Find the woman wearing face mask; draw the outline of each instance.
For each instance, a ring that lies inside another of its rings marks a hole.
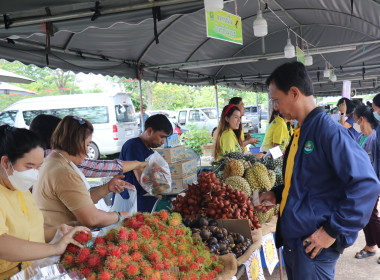
[[[79,224],[91,227],[101,227],[110,225],[122,220],[128,216],[128,212],[124,211],[116,212],[107,212],[97,209],[94,204],[111,192],[119,193],[123,191],[127,185],[133,186],[120,179],[124,176],[122,175],[115,176],[109,183],[89,192],[90,187],[83,174],[76,166],[82,163],[88,152],[88,147],[92,139],[93,127],[89,121],[77,117],[69,116],[65,116],[59,124],[53,134],[51,140],[51,144],[53,151],[45,160],[44,164],[41,169],[39,178],[33,189],[33,194],[37,204],[43,214],[45,225],[55,226],[62,223],[71,224]]]
[[[17,273],[22,269],[29,265],[30,261],[62,254],[69,243],[80,245],[72,238],[75,232],[89,230],[83,227],[79,227],[72,229],[59,241],[53,245],[44,243],[52,240],[57,231],[57,227],[43,227],[43,216],[37,207],[29,189],[37,180],[38,176],[38,171],[44,159],[44,152],[37,136],[32,132],[25,129],[13,128],[7,125],[4,125],[0,127],[0,156],[1,160],[0,175],[0,279],[4,279]]]
[[[215,140],[214,157],[216,159],[220,159],[224,154],[232,152],[243,152],[243,144],[240,136],[242,131],[241,116],[240,109],[236,105],[232,104],[230,105],[226,105],[223,109],[221,116],[216,134]]]

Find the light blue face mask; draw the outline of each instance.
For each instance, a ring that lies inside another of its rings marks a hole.
[[[380,121],[380,115],[375,111],[374,110],[373,114],[376,119],[376,120]]]

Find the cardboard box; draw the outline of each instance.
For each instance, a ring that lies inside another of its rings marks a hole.
[[[194,183],[196,180],[197,182],[197,175],[196,173],[184,178],[174,179],[172,181],[172,189],[181,190],[185,189],[189,186],[187,185]]]
[[[245,237],[253,241],[253,239],[248,219],[218,219],[217,222],[219,227],[226,228],[229,232],[238,233],[239,233]]]
[[[214,148],[214,144],[212,143],[208,143],[210,144],[202,145],[201,147],[203,155],[204,156],[212,156],[213,154]]]
[[[189,176],[197,172],[197,168],[198,166],[197,161],[196,159],[192,159],[194,160],[183,161],[175,163],[169,164],[169,166],[172,178],[174,179],[180,178],[184,178]]]
[[[185,147],[186,146],[182,145],[180,146],[179,146],[171,148],[161,148],[153,149],[156,151],[166,160],[169,164],[172,163],[178,162],[185,159]]]
[[[175,133],[170,136],[166,138],[166,140],[164,144],[164,148],[171,148],[176,147],[180,145],[180,141],[178,135],[178,133]]]

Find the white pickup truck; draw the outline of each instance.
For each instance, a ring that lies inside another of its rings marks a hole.
[[[206,107],[202,108],[190,108],[180,109],[178,113],[178,123],[180,124],[182,134],[188,130],[186,126],[190,124],[194,124],[200,128],[205,127],[207,131],[211,134],[213,129],[218,126],[218,120],[217,115],[219,115],[220,117],[221,111],[218,113],[217,112],[216,108],[212,107]],[[247,118],[243,115],[242,122],[245,133],[252,129],[253,123]]]

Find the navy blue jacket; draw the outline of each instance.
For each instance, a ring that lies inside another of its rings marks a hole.
[[[366,153],[353,139],[349,134],[346,128],[335,122],[327,115],[321,107],[317,107],[306,118],[301,128],[297,151],[295,158],[292,178],[288,198],[282,215],[279,219],[276,234],[277,248],[286,243],[290,248],[294,248],[299,240],[307,237],[316,231],[322,225],[329,235],[337,239],[334,246],[340,253],[345,248],[353,244],[359,231],[367,224],[380,191],[380,183]],[[280,202],[284,185],[273,188],[278,203]],[[289,150],[289,145],[284,158],[284,171]]]

